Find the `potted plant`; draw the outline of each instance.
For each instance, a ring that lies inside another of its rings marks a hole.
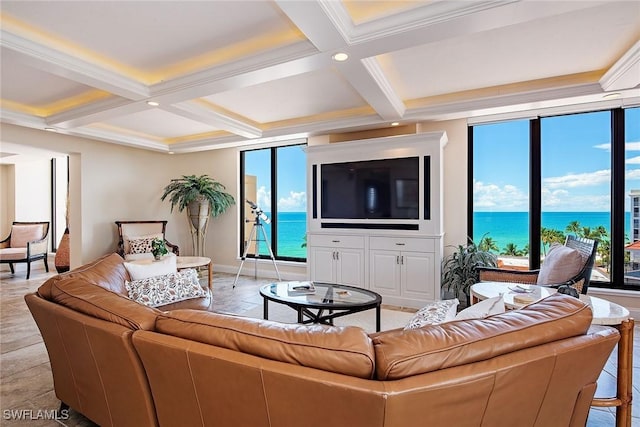
[[[153,255],[156,260],[159,260],[162,255],[167,255],[168,251],[165,244],[163,240],[159,238],[154,238],[151,243],[152,249],[151,251]]]
[[[470,287],[479,281],[479,273],[476,267],[496,267],[497,263],[497,256],[489,251],[481,250],[480,248],[485,237],[483,237],[477,246],[469,237],[467,245],[458,245],[455,251],[443,259],[441,279],[442,289],[453,293],[456,298],[465,295],[466,306],[470,306]]]
[[[189,217],[195,256],[204,256],[204,239],[209,217],[215,217],[225,212],[231,205],[236,204],[233,196],[224,191],[224,185],[205,174],[200,176],[192,175],[184,175],[180,178],[174,179],[165,187],[160,200],[164,201],[168,196],[171,203],[171,212],[176,206],[181,213],[186,209]]]

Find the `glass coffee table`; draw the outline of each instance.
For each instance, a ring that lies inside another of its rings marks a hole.
[[[268,319],[268,302],[271,301],[289,306],[298,312],[298,323],[305,324],[314,323],[333,324],[333,319],[366,310],[376,308],[376,331],[380,331],[381,296],[373,291],[345,285],[317,282],[313,282],[316,292],[312,294],[294,295],[289,295],[289,282],[277,282],[260,287],[260,293],[263,298],[264,319]]]

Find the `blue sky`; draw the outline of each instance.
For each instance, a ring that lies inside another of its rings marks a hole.
[[[290,146],[288,147],[279,147],[278,152],[278,211],[283,212],[306,212],[306,154],[303,150],[305,146]],[[248,151],[245,155],[245,174],[257,176],[257,198],[256,202],[264,211],[271,212],[271,206],[270,149]]]
[[[542,145],[543,211],[609,211],[611,170],[610,163],[610,113],[607,111],[545,118],[541,119]],[[474,211],[528,211],[529,120],[514,121],[476,126],[474,132]],[[626,191],[640,188],[640,108],[626,109]]]

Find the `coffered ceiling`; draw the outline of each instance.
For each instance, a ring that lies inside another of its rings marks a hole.
[[[154,1],[5,1],[0,2],[1,118],[2,122],[161,151],[186,152],[267,141],[279,138],[350,131],[421,121],[482,116],[547,107],[601,104],[606,93],[619,93],[613,101],[621,105],[640,104],[640,0],[609,1],[475,0],[370,1],[366,0]],[[336,53],[348,53],[346,62],[333,60]]]

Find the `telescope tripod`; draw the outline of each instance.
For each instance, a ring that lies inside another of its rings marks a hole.
[[[255,250],[254,255],[255,259],[254,270],[254,278],[257,278],[257,264],[259,256],[259,249],[260,241],[264,241],[266,245],[279,281],[281,281],[281,277],[270,245],[262,222],[261,221],[260,215],[256,214],[256,216],[252,228],[243,253],[241,259],[242,260],[237,273],[233,285],[233,289],[235,287],[247,256],[252,241],[255,242]],[[260,231],[262,239],[258,234]]]

